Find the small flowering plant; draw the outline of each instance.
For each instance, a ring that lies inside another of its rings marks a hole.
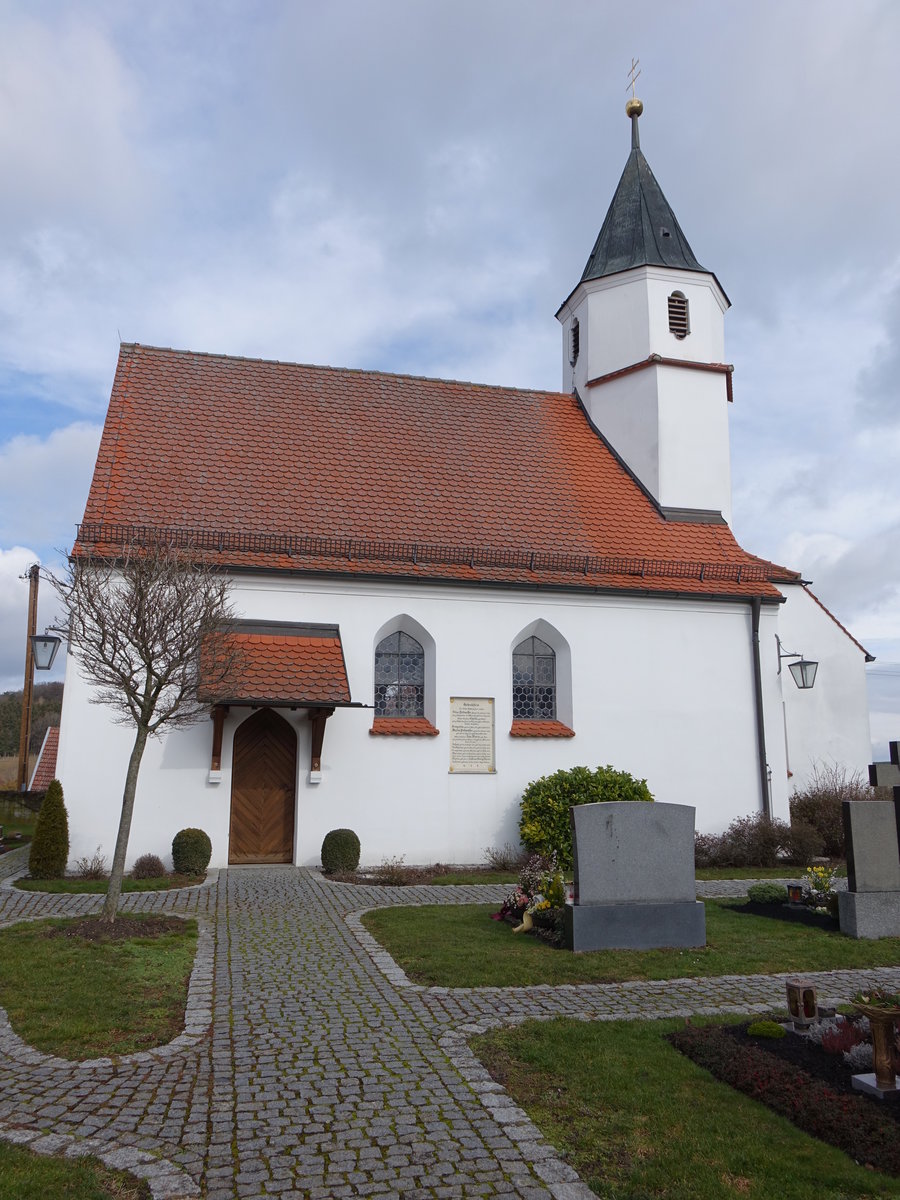
[[[503,920],[510,916],[520,918],[526,913],[531,914],[564,904],[564,885],[556,856],[554,852],[550,856],[532,855],[521,870],[519,881],[506,897],[500,910],[492,915],[492,919]]]
[[[835,868],[822,866],[807,867],[805,882],[812,898],[824,900],[832,891],[837,872]]]

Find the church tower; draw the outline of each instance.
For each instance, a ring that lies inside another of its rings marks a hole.
[[[632,124],[632,150],[580,281],[556,314],[563,331],[563,391],[577,393],[596,427],[671,520],[730,521],[731,500],[728,404],[731,399],[731,367],[724,363],[724,314],[730,303],[714,274],[699,264],[641,150],[638,123],[644,105],[633,97],[625,107]]]

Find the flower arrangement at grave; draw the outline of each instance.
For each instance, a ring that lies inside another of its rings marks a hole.
[[[532,855],[521,870],[518,883],[507,895],[500,909],[491,915],[491,919],[513,923],[515,932],[528,932],[535,928],[535,918],[563,907],[565,900],[565,885],[556,853],[548,855]]]
[[[834,884],[837,874],[836,868],[823,866],[807,867],[804,882],[805,902],[818,912],[826,912],[836,916],[837,912],[837,895],[834,889]]]

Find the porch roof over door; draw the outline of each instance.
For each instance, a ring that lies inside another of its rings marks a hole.
[[[198,692],[202,700],[221,705],[293,707],[363,707],[352,701],[338,626],[296,623],[237,621],[230,631],[209,637],[202,656]],[[224,682],[217,681],[217,664],[222,662],[223,656],[235,658],[235,667]]]

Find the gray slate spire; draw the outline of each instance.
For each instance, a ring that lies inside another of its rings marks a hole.
[[[582,281],[600,278],[641,266],[656,265],[709,273],[697,260],[640,148],[637,122],[640,112],[631,111],[632,131],[632,149],[598,237],[582,276]]]

